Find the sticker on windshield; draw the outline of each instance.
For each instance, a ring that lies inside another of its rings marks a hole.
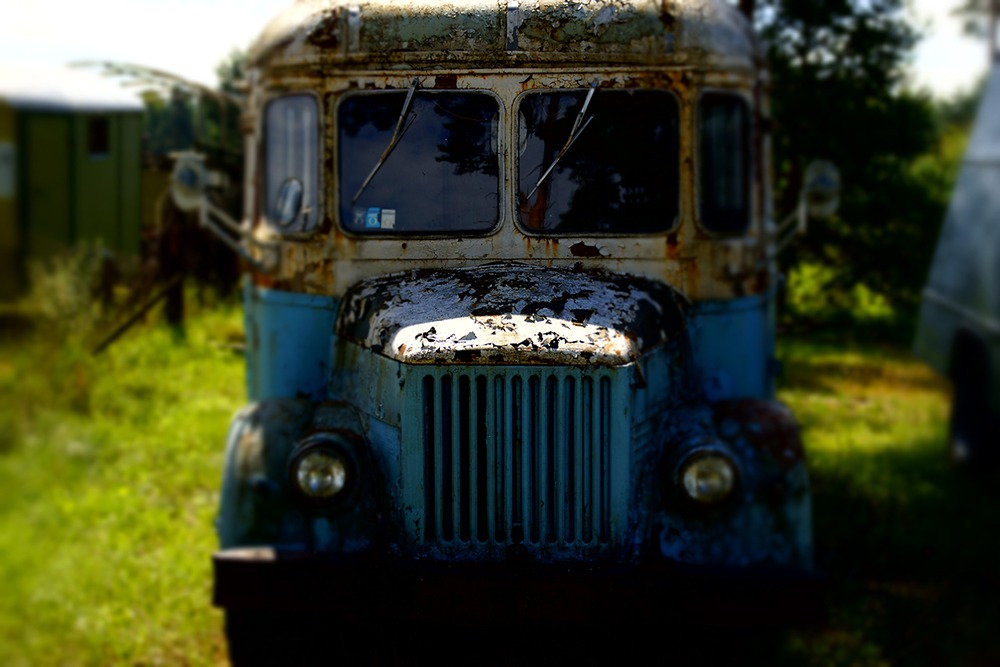
[[[380,217],[380,209],[374,207],[368,209],[365,218],[365,228],[381,228]]]
[[[396,209],[382,209],[381,216],[381,227],[384,229],[394,229],[396,218]]]
[[[379,229],[394,230],[396,222],[396,209],[374,207],[368,208],[354,208],[354,225],[356,228],[362,226],[367,229]]]

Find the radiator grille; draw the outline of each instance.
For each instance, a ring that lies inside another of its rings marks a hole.
[[[456,374],[424,375],[420,389],[423,468],[423,542],[434,544],[460,543],[545,545],[554,544],[601,545],[611,540],[612,481],[611,468],[611,382],[607,377],[508,372],[504,374]]]

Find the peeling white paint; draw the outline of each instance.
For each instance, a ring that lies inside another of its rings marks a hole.
[[[616,365],[638,358],[639,351],[636,341],[625,332],[593,324],[581,324],[555,317],[507,314],[482,317],[467,317],[430,321],[402,327],[393,335],[386,351],[390,357],[406,363],[431,363],[452,358],[461,353],[477,352],[483,360],[508,358],[518,351],[530,354],[537,362],[554,364],[571,363],[575,360]]]
[[[671,300],[667,291],[654,295],[642,289],[640,282],[625,278],[610,279],[593,273],[547,269],[519,264],[494,264],[425,275],[403,274],[365,282],[348,297],[339,329],[350,337],[354,331],[362,344],[391,358],[408,363],[478,362],[483,363],[591,364],[618,365],[629,363],[650,347],[668,338],[680,321],[679,308],[673,303],[674,317],[665,316],[664,299]]]

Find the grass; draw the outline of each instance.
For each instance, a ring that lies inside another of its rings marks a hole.
[[[39,336],[14,346],[8,342],[0,352],[0,423],[7,434],[0,449],[0,619],[0,664],[12,666],[117,664],[154,665],[217,664],[225,661],[219,614],[210,605],[210,559],[216,541],[212,530],[225,429],[245,394],[241,358],[217,344],[239,330],[239,312],[233,307],[197,318],[182,341],[164,326],[133,333],[100,357],[92,357],[76,339],[56,348]]]
[[[831,576],[828,627],[791,636],[785,650],[790,664],[1000,665],[1000,605],[996,604],[1000,589],[1000,537],[997,532],[998,478],[959,475],[947,459],[945,446],[949,397],[947,385],[900,349],[871,346],[851,351],[799,341],[784,344],[781,351],[786,371],[780,398],[794,410],[801,423],[809,455],[814,497],[814,520],[818,566]]]
[[[57,347],[38,333],[17,343],[0,341],[0,651],[0,665],[223,665],[226,661],[220,614],[210,606],[210,560],[215,541],[212,525],[221,470],[223,440],[230,416],[244,401],[243,361],[224,345],[240,334],[240,312],[235,306],[195,315],[183,340],[164,327],[151,325],[133,332],[96,359],[74,338]],[[948,387],[903,351],[869,344],[844,346],[799,337],[781,346],[785,370],[780,397],[794,409],[802,424],[812,470],[818,566],[831,576],[828,625],[789,634],[777,658],[787,664],[1000,664],[1000,643],[992,634],[1000,625],[1000,547],[996,520],[999,496],[995,479],[970,479],[954,472],[945,457]]]

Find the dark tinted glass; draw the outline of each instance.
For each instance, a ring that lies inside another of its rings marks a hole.
[[[340,220],[345,229],[358,233],[428,233],[487,232],[497,224],[499,208],[498,103],[494,97],[481,93],[416,91],[403,116],[407,91],[350,95],[341,102],[338,109]],[[387,150],[387,155],[367,185],[363,185]],[[395,145],[389,151],[398,124],[400,128]]]
[[[749,128],[749,109],[744,99],[734,95],[712,93],[702,96],[699,109],[700,219],[702,226],[711,231],[723,233],[742,233],[749,227],[751,210],[749,179],[750,155]]]
[[[588,90],[538,93],[526,96],[520,105],[518,178],[520,222],[527,231],[542,234],[633,234],[666,231],[674,226],[678,210],[678,107],[672,95],[664,91],[618,91],[597,90],[581,117]],[[575,138],[565,150],[578,116],[580,120]],[[556,163],[544,180],[543,174]]]

